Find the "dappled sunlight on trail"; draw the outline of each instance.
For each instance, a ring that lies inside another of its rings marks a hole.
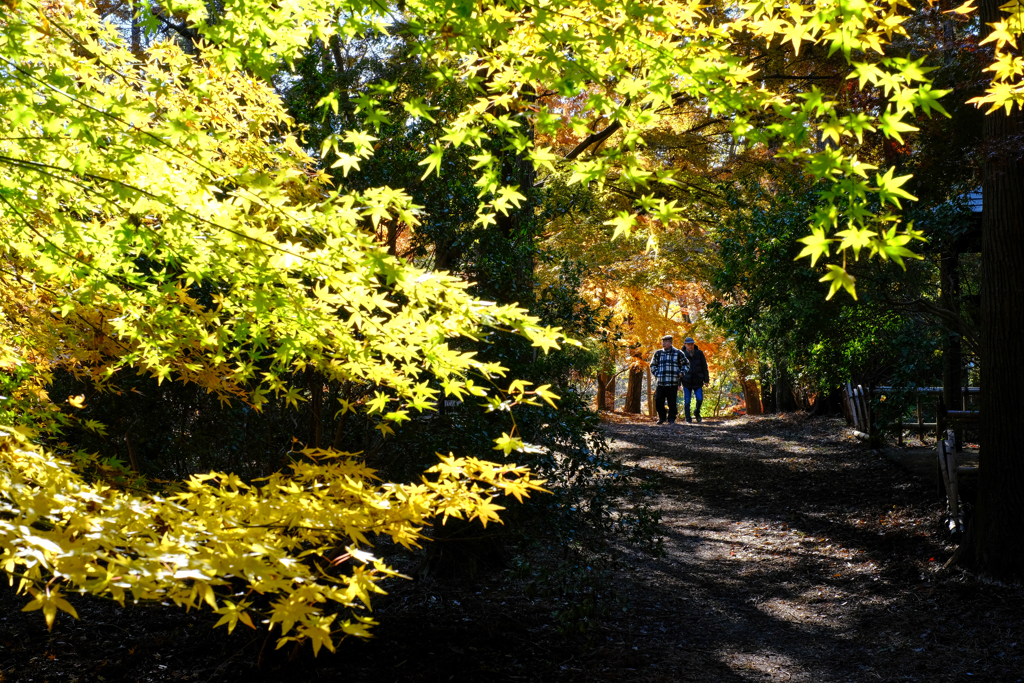
[[[649,604],[672,605],[672,614],[660,622],[666,634],[647,632],[650,665],[644,670],[646,680],[714,681],[747,680],[813,681],[912,680],[1018,680],[1024,670],[1020,649],[1022,592],[1018,589],[983,587],[972,578],[941,567],[953,550],[937,533],[938,506],[929,496],[933,487],[852,439],[841,420],[786,416],[738,419],[709,424],[656,426],[645,418],[608,421],[605,428],[616,452],[656,481],[665,537],[666,557],[654,560],[636,559],[644,569],[629,572],[633,621],[639,626]],[[949,640],[968,629],[985,633],[982,649],[948,649]],[[602,680],[617,680],[610,669]]]

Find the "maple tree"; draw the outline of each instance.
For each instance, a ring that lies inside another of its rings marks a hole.
[[[165,600],[218,610],[229,627],[261,617],[287,639],[311,639],[316,650],[346,635],[367,635],[365,609],[378,581],[394,574],[367,552],[368,534],[386,533],[405,546],[416,543],[429,519],[452,516],[494,522],[500,493],[521,497],[541,484],[522,467],[449,457],[411,485],[377,483],[367,466],[344,454],[308,450],[287,476],[276,474],[261,484],[242,483],[234,474],[195,476],[180,493],[146,495],[84,480],[71,467],[102,472],[103,463],[82,453],[53,454],[25,440],[79,427],[103,433],[104,424],[74,418],[83,396],[57,407],[44,391],[55,369],[71,372],[100,391],[119,391],[119,377],[128,367],[163,381],[193,382],[229,401],[241,400],[258,410],[272,397],[296,406],[303,396],[292,374],[310,366],[329,378],[368,381],[379,387],[362,408],[384,433],[437,402],[429,376],[453,396],[477,396],[499,405],[555,399],[549,390],[514,381],[498,395],[478,383],[506,374],[502,367],[450,346],[457,336],[475,337],[483,326],[516,332],[550,350],[562,336],[515,306],[496,306],[471,297],[461,279],[417,269],[379,250],[368,227],[386,219],[416,224],[416,209],[404,193],[386,189],[335,191],[299,145],[274,90],[241,70],[222,69],[167,42],[151,45],[143,61],[120,46],[120,32],[83,5],[21,3],[4,11],[0,54],[8,76],[0,90],[4,129],[2,168],[3,302],[3,367],[28,374],[13,385],[2,440],[3,509],[0,564],[52,624],[56,610],[74,611],[62,594],[70,588],[126,600]],[[256,594],[281,597],[267,606],[233,599],[232,579],[242,579]],[[523,446],[520,439],[508,434],[496,446],[506,453]],[[335,622],[329,602],[351,609],[352,618]],[[370,135],[348,137],[365,156]]]

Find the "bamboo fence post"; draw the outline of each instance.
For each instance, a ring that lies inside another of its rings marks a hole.
[[[948,474],[949,490],[949,503],[952,526],[956,533],[961,532],[961,527],[959,511],[958,488],[955,442],[955,434],[953,430],[947,430],[947,436],[945,442],[946,462],[946,466]]]
[[[901,448],[903,447],[903,414],[901,411],[898,415],[898,420],[897,424],[898,432],[898,447]]]
[[[851,413],[852,415],[855,429],[860,430],[860,418],[858,408],[858,403],[856,395],[856,389],[850,384],[848,384],[849,389]]]
[[[923,446],[925,443],[925,417],[921,413],[921,394],[919,391],[918,396],[918,439]]]
[[[936,446],[937,458],[938,472],[940,479],[939,486],[941,489],[941,494],[945,496],[947,500],[947,509],[948,507],[950,491],[949,480],[949,472],[946,460],[945,442],[940,440]]]
[[[862,385],[858,385],[857,389],[861,412],[861,417],[863,421],[861,431],[870,435],[869,432],[870,425],[869,424],[868,407],[866,399],[866,393]]]
[[[866,408],[865,412],[866,416],[866,428],[865,433],[867,433],[869,437],[869,442],[873,440],[872,427],[872,406],[873,390],[870,383],[865,395],[865,400]]]

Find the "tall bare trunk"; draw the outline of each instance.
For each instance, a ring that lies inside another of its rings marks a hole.
[[[638,364],[634,364],[629,371],[627,390],[623,410],[624,413],[639,414],[641,411],[641,395],[643,380],[643,368]],[[639,358],[634,359],[639,361]]]
[[[762,414],[776,413],[775,394],[775,386],[772,377],[772,373],[770,368],[759,362],[759,370],[761,393]]]
[[[752,377],[752,373],[750,368],[745,362],[737,361],[735,366],[743,394],[746,407],[746,413],[749,415],[761,415],[762,411],[760,390],[757,383]]]
[[[1022,168],[1019,139],[1024,130],[1019,110],[1009,115],[1000,110],[985,117],[984,134],[987,150],[983,186],[983,228],[981,306],[981,357],[982,369],[981,416],[981,448],[977,506],[967,537],[956,560],[985,574],[1004,580],[1024,579],[1024,459],[1020,436],[1020,423],[1024,410],[1024,392],[1019,391],[1024,375],[1024,355],[1021,351],[1024,334],[1024,172]],[[1002,0],[982,0],[980,13],[983,24],[997,21]]]

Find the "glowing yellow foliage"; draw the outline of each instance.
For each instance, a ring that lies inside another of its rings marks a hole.
[[[49,627],[58,609],[77,616],[58,586],[110,597],[119,602],[166,601],[190,608],[209,607],[231,631],[238,622],[253,627],[255,618],[280,627],[281,641],[310,638],[316,650],[348,635],[368,635],[370,595],[383,592],[377,583],[397,574],[366,550],[373,536],[386,535],[407,548],[419,544],[424,526],[437,515],[486,522],[498,521],[495,497],[503,493],[519,498],[542,487],[525,469],[512,464],[495,465],[470,458],[446,457],[417,484],[401,485],[376,483],[373,471],[349,454],[306,450],[307,459],[252,486],[229,474],[213,473],[192,477],[183,492],[169,496],[141,496],[83,480],[64,462],[34,447],[16,431],[0,427],[0,567],[34,598],[24,609],[42,610]],[[241,600],[234,597],[240,580],[253,597]],[[333,611],[344,609],[349,616],[335,621]]]

